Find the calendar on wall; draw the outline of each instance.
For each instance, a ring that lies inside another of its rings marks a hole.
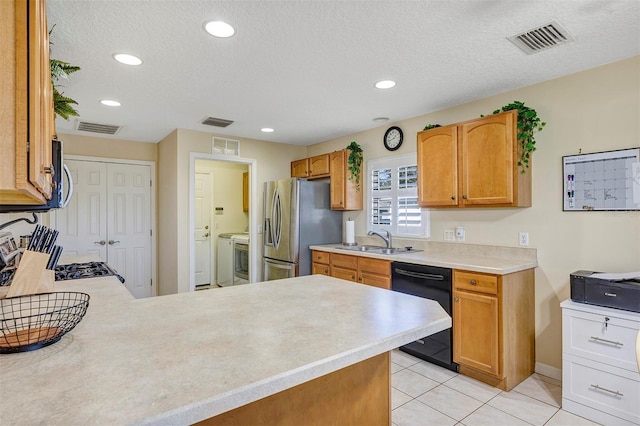
[[[563,211],[596,211],[619,210],[640,210],[640,148],[627,149],[586,154],[571,155],[562,157],[563,171]]]

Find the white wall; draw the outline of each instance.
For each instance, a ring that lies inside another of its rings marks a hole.
[[[529,232],[531,247],[537,248],[539,266],[536,270],[536,361],[561,369],[561,314],[559,303],[569,297],[569,273],[580,269],[616,272],[640,270],[640,212],[563,212],[561,156],[567,155],[636,147],[640,146],[640,57],[633,58],[451,108],[415,117],[309,147],[309,156],[344,148],[353,139],[363,147],[365,159],[405,154],[416,150],[416,134],[428,124],[449,124],[489,114],[505,104],[518,100],[537,110],[539,116],[549,124],[536,136],[537,150],[533,156],[533,207],[526,208],[431,209],[431,223],[432,241],[443,241],[443,230],[463,225],[466,232],[466,243],[508,246],[517,246],[519,231]],[[385,130],[392,125],[399,125],[404,131],[405,141],[402,147],[392,155],[383,148],[382,139]],[[349,213],[356,221],[356,235],[365,235],[366,211]]]

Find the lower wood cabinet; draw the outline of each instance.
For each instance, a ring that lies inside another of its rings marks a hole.
[[[321,274],[373,286],[387,289],[391,289],[391,262],[387,260],[358,256],[324,252],[318,251],[313,251],[312,256],[313,261],[312,266],[312,270],[314,274]]]
[[[459,364],[461,373],[502,389],[508,391],[533,373],[535,361],[534,270],[530,269],[506,275],[497,275],[454,270],[453,289],[453,317],[454,361]]]

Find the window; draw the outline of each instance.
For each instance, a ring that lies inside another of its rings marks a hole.
[[[367,165],[369,185],[367,201],[368,231],[388,230],[393,236],[410,236],[429,237],[429,211],[418,206],[417,187],[417,164],[416,153],[412,154],[368,161]]]

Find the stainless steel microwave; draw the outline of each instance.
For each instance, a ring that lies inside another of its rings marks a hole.
[[[58,140],[52,140],[52,161],[54,172],[52,175],[52,193],[51,198],[46,204],[40,205],[16,205],[4,204],[0,205],[0,213],[19,212],[45,212],[52,209],[63,208],[69,203],[73,190],[73,182],[68,168],[64,165],[63,148],[63,142]],[[65,180],[64,176],[66,176],[66,186]],[[66,197],[64,194],[66,191]]]

